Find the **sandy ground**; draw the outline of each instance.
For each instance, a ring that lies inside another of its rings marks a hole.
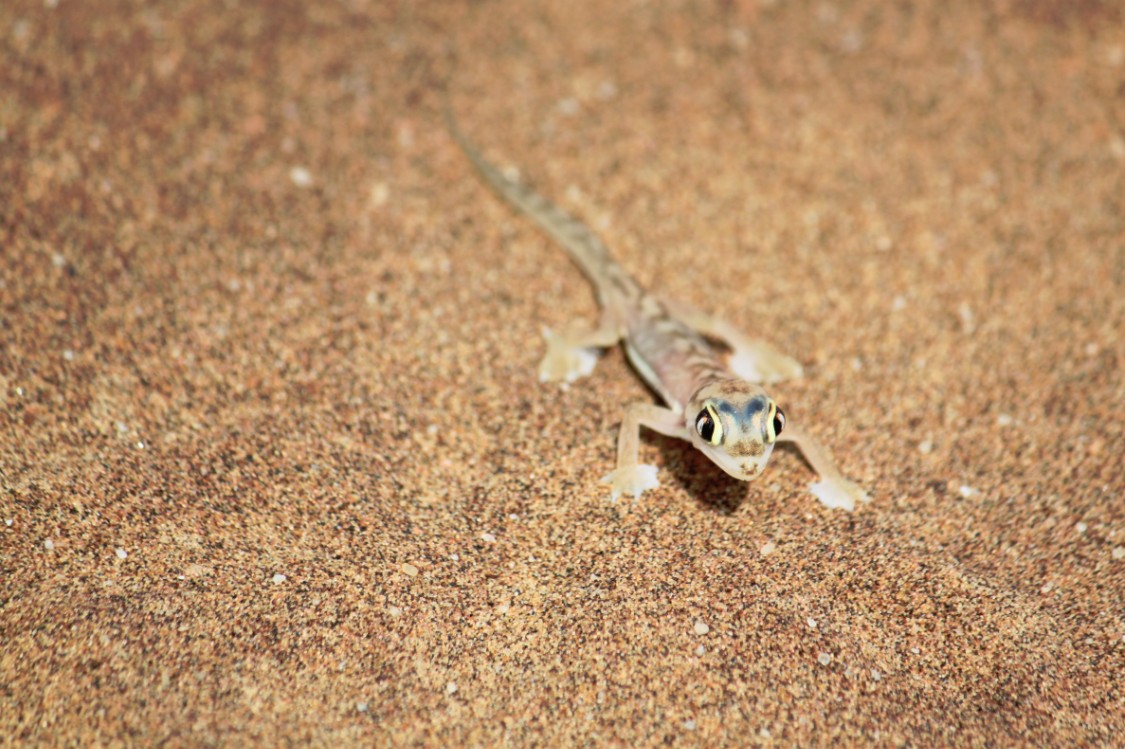
[[[0,21],[0,744],[383,744],[449,746],[724,744],[1112,745],[1125,725],[1125,520],[1122,332],[1125,327],[1125,14],[1112,2],[488,2],[100,2],[6,0]],[[594,317],[590,288],[560,251],[478,183],[441,120],[445,84],[462,125],[489,155],[589,222],[646,285],[723,315],[801,359],[807,377],[773,389],[791,419],[820,437],[874,501],[853,514],[822,509],[805,489],[814,476],[795,453],[779,448],[764,479],[733,482],[684,444],[648,434],[641,457],[659,466],[664,485],[636,502],[611,503],[603,485],[623,404],[652,399],[616,350],[569,390],[536,381],[541,328]]]

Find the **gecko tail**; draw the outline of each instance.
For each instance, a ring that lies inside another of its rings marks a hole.
[[[527,186],[508,177],[485,159],[476,146],[459,128],[447,98],[444,109],[447,127],[452,137],[486,183],[507,202],[529,217],[544,231],[564,247],[572,259],[595,286],[601,289],[612,279],[616,287],[627,286],[640,288],[615,261],[602,241],[584,224],[571,216],[559,207]]]

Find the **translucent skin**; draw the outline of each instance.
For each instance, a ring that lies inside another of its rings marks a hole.
[[[591,373],[596,363],[594,351],[621,343],[638,374],[659,394],[666,405],[636,404],[626,407],[618,439],[616,468],[602,480],[610,485],[613,501],[623,494],[639,495],[659,485],[656,466],[638,463],[640,426],[690,442],[726,473],[747,482],[761,475],[778,441],[795,444],[821,480],[810,485],[811,492],[826,506],[852,510],[857,501],[867,501],[867,494],[841,474],[822,447],[796,425],[786,425],[785,416],[760,385],[802,376],[801,364],[764,342],[744,335],[726,321],[659,298],[647,291],[613,259],[603,242],[583,224],[524,185],[508,178],[483,158],[477,148],[461,133],[447,108],[449,132],[487,184],[563,246],[594,287],[602,311],[597,326],[575,325],[559,333],[544,329],[548,349],[539,367],[540,380],[570,383]],[[731,350],[728,358],[712,345],[711,340],[719,340]]]

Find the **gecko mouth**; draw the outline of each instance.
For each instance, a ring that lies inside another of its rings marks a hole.
[[[747,461],[740,464],[736,464],[736,470],[729,473],[739,479],[745,481],[752,481],[760,477],[763,473],[766,465],[765,461],[757,460]]]
[[[759,463],[742,465],[738,464],[731,465],[716,461],[725,473],[738,480],[745,481],[752,481],[758,478],[762,474],[764,466]]]

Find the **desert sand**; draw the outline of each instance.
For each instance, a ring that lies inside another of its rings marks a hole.
[[[131,3],[9,0],[0,9],[0,745],[279,745],[571,746],[725,745],[1104,746],[1119,742],[1125,718],[1125,377],[1125,13],[1111,2],[551,2]],[[444,127],[445,98],[485,154],[594,227],[625,266],[659,293],[716,312],[800,359],[806,377],[771,389],[791,419],[818,437],[873,500],[852,514],[822,508],[806,489],[815,476],[795,452],[779,447],[760,481],[736,483],[684,443],[646,433],[641,458],[660,467],[660,489],[612,504],[604,484],[623,405],[654,400],[617,349],[605,353],[593,375],[566,388],[537,381],[542,329],[596,316],[591,289],[561,250],[481,185]]]

